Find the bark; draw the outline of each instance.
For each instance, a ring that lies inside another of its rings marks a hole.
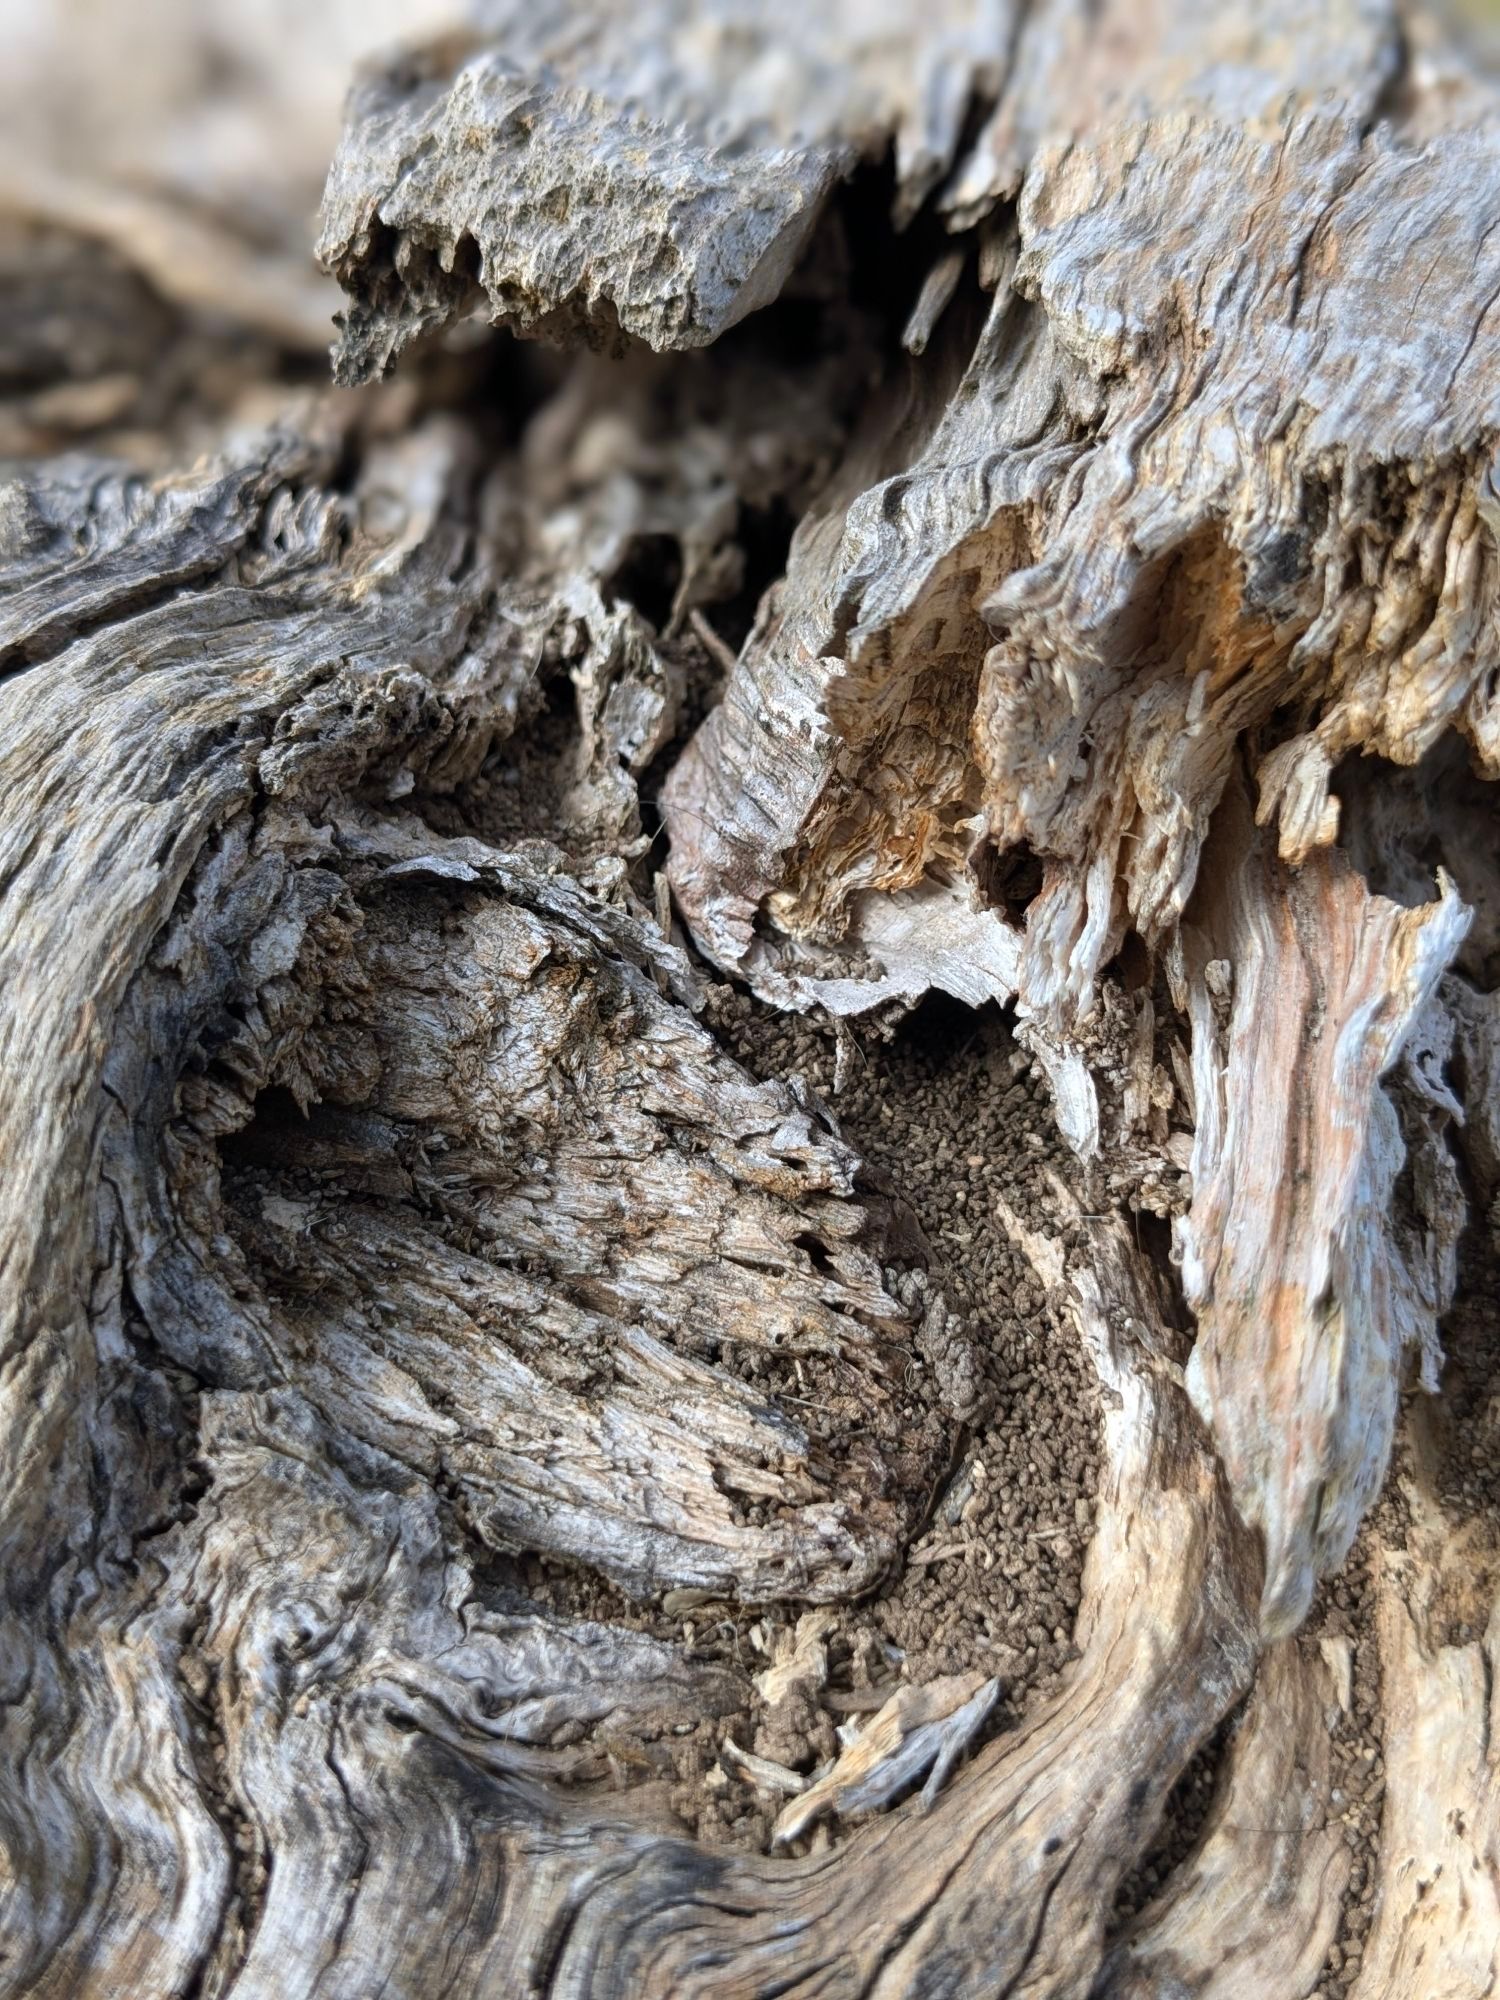
[[[1500,1190],[1500,895],[1492,782],[1500,773],[1500,97],[1445,29],[1377,0],[1216,10],[1126,1],[552,10],[494,0],[463,28],[360,71],[324,193],[319,254],[346,294],[329,391],[308,382],[321,281],[295,247],[301,153],[276,135],[315,67],[263,107],[260,221],[230,160],[197,215],[169,182],[102,193],[20,130],[0,234],[13,303],[0,339],[0,1310],[0,1858],[0,1996],[918,1995],[1479,1997],[1500,1971],[1493,1716],[1500,1549],[1495,1217]],[[841,1066],[934,991],[1006,1015],[1075,1159],[1035,1203],[1022,1161],[995,1160],[984,1230],[1022,1256],[1098,1384],[1103,1471],[1066,1674],[1012,1709],[991,1662],[835,1684],[842,1617],[898,1577],[937,1507],[957,1521],[990,1382],[987,1343],[911,1209],[802,1075],[754,1077],[713,1027],[716,981],[833,1025]],[[773,1801],[763,1852],[695,1839],[682,1783]]]

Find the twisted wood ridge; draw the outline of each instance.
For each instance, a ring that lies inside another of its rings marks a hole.
[[[331,394],[294,389],[310,274],[219,288],[264,385],[229,409],[206,380],[170,421],[152,370],[183,369],[233,229],[215,230],[208,275],[168,283],[128,201],[78,224],[76,194],[12,188],[0,258],[40,277],[5,415],[0,600],[0,1996],[362,2000],[1252,1996],[1370,2000],[1477,2000],[1500,1979],[1499,1521],[1458,1501],[1445,1455],[1443,1326],[1464,1269],[1486,1270],[1500,1171],[1500,470],[1500,98],[1428,24],[1385,0],[927,0],[489,4],[461,31],[362,72],[327,183],[319,255],[345,291]],[[611,1790],[601,1743],[631,1717],[691,1730],[744,1704],[742,1676],[631,1624],[561,1612],[497,1580],[518,1550],[590,1569],[648,1606],[675,1590],[795,1607],[847,1605],[901,1566],[975,1415],[979,1330],[949,1317],[932,1247],[802,1083],[750,1077],[698,1018],[710,972],[785,1010],[890,1016],[932,991],[1005,1006],[1048,1080],[1089,1201],[1058,1188],[1054,1231],[994,1209],[1072,1322],[1099,1379],[1106,1466],[1068,1675],[1009,1727],[978,1682],[912,1695],[755,1855],[699,1846],[653,1781]],[[1352,1874],[1332,1742],[1351,1698],[1347,1655],[1304,1623],[1363,1528],[1377,1606],[1384,1810],[1363,1956],[1338,1957]],[[1111,1917],[1184,1772],[1234,1715],[1206,1824],[1128,1924]],[[506,346],[524,426],[431,388],[487,323],[564,349],[542,360]],[[768,580],[748,568],[749,520],[793,531]],[[741,587],[759,596],[737,653],[711,621]],[[1383,1491],[1400,1494],[1402,1536],[1369,1519]],[[70,401],[34,392],[65,354]],[[665,589],[631,584],[667,550]]]

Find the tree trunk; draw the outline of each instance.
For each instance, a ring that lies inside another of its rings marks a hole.
[[[1500,1172],[1500,97],[1445,30],[1378,0],[1184,7],[1136,0],[537,7],[492,0],[471,25],[361,73],[324,194],[320,256],[345,292],[331,391],[308,368],[319,283],[298,250],[299,168],[263,105],[261,204],[96,187],[18,152],[0,230],[11,308],[0,334],[0,883],[0,1417],[10,1475],[0,1505],[0,1995],[602,2000],[710,1995],[1477,2000],[1500,1978],[1500,1795],[1492,1718],[1500,1620],[1500,1330],[1493,1259]],[[183,62],[201,137],[225,73]]]

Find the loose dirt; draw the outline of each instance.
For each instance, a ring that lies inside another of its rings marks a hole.
[[[1071,1638],[1100,1469],[1096,1379],[1071,1325],[1053,1306],[1000,1223],[994,1200],[1000,1193],[1031,1228],[1058,1231],[1060,1203],[1047,1174],[1070,1180],[1074,1164],[1054,1126],[1046,1087],[998,1014],[931,999],[891,1033],[775,1014],[734,988],[717,988],[704,1016],[725,1047],[757,1076],[798,1080],[825,1100],[868,1167],[872,1185],[906,1199],[933,1250],[933,1276],[950,1308],[951,1349],[973,1357],[976,1413],[901,1572],[865,1602],[839,1608],[828,1641],[829,1679],[819,1698],[781,1703],[773,1714],[750,1692],[744,1712],[635,1748],[642,1765],[675,1778],[671,1802],[686,1827],[707,1843],[764,1850],[781,1801],[724,1768],[724,1739],[804,1773],[837,1752],[836,1725],[877,1708],[897,1687],[971,1669],[1000,1678],[1002,1692],[987,1733],[1013,1727],[1075,1656]],[[737,1665],[748,1677],[769,1664],[780,1629],[795,1626],[798,1607],[749,1608],[719,1601],[641,1606],[590,1573],[527,1559],[508,1580],[538,1603],[569,1614],[610,1620],[686,1641],[693,1656]],[[923,1280],[893,1270],[897,1288]]]

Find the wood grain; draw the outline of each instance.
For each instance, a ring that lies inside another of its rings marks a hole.
[[[31,147],[0,222],[15,303],[1,351],[0,761],[0,1995],[59,2000],[1063,1997],[1480,2000],[1500,1963],[1494,1763],[1497,1090],[1500,96],[1434,24],[1383,0],[1212,9],[1138,0],[534,7],[484,0],[459,27],[357,77],[324,197],[320,254],[346,294],[330,391],[305,386],[312,275],[287,234],[297,158],[267,164],[266,222],[194,216],[162,186],[95,197]],[[1088,1356],[1101,1406],[1103,1471],[1066,1672],[1014,1709],[990,1668],[828,1689],[840,1621],[899,1572],[983,1411],[987,1328],[952,1308],[939,1252],[800,1074],[751,1075],[705,1023],[714,978],[836,1023],[840,1065],[937,992],[1010,1012],[1077,1164],[1035,1207],[1016,1161],[994,1160],[964,1226],[1011,1245]],[[775,1794],[763,1853],[694,1839],[673,1787],[682,1772]],[[802,1704],[837,1746],[790,1767],[742,1719]],[[738,1664],[693,1643],[701,1606],[764,1652]]]

